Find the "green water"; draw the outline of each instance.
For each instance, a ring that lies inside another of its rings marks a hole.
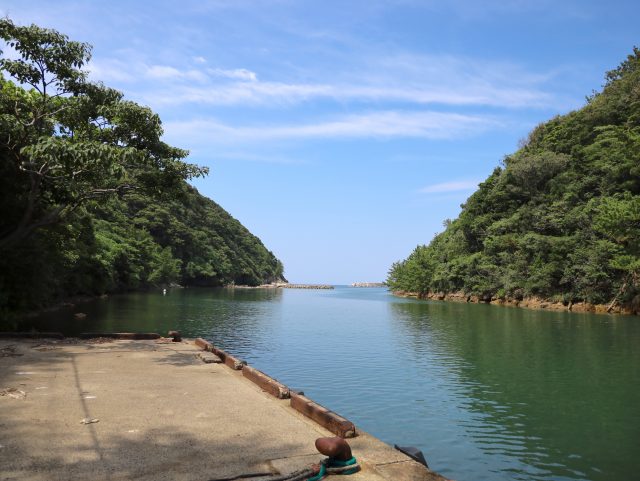
[[[163,331],[179,329],[187,336],[203,336],[354,421],[356,425],[388,442],[421,447],[433,469],[457,480],[627,480],[640,478],[640,318],[549,312],[481,305],[403,300],[391,296],[383,289],[359,289],[339,287],[332,291],[172,289],[165,297],[161,293],[131,294],[80,305],[74,310],[88,313],[84,321],[73,320],[73,309],[47,315],[24,326],[75,333],[86,331]]]

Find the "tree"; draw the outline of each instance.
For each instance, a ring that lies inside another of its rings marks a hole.
[[[189,152],[171,146],[160,140],[163,133],[160,118],[148,108],[124,99],[122,94],[99,83],[89,82],[84,68],[91,56],[91,47],[85,43],[70,41],[66,35],[34,25],[26,27],[16,25],[8,18],[0,19],[0,36],[17,55],[16,59],[7,57],[0,49],[0,182],[3,200],[0,210],[0,249],[8,247],[28,237],[37,229],[58,223],[90,200],[123,194],[136,189],[157,195],[171,194],[182,180],[207,175],[206,168],[183,162]],[[12,77],[14,81],[3,78],[2,71]]]
[[[444,232],[437,235],[428,246],[420,246],[403,261],[393,264],[387,282],[392,289],[417,292],[451,292],[460,291],[487,299],[495,297],[520,300],[533,296],[568,303],[585,301],[640,313],[640,50],[636,48],[618,68],[607,73],[603,91],[591,96],[583,108],[536,126],[518,151],[504,159],[502,168],[497,168],[466,201],[458,218],[446,223]]]
[[[179,280],[180,273],[181,261],[173,257],[170,247],[164,247],[157,256],[156,262],[156,266],[149,278],[150,282],[157,285],[168,285]]]

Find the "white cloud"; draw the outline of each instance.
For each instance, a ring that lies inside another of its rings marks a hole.
[[[124,61],[115,59],[103,59],[99,60],[91,60],[86,69],[90,72],[90,77],[95,81],[102,81],[108,84],[111,82],[125,82],[127,83],[135,81],[136,76],[131,73],[131,70]]]
[[[253,81],[219,85],[205,85],[197,87],[190,85],[181,86],[169,92],[157,91],[147,95],[149,102],[165,105],[177,105],[185,103],[196,103],[214,105],[260,104],[279,103],[296,103],[318,99],[332,99],[337,101],[384,102],[400,102],[412,104],[473,105],[516,108],[530,106],[541,106],[549,103],[550,99],[542,93],[524,89],[502,89],[489,87],[472,89],[401,87],[369,86],[330,84],[303,84]]]
[[[173,67],[159,65],[155,65],[148,68],[146,73],[148,77],[157,78],[173,78],[181,76],[181,71]]]
[[[203,82],[207,81],[207,75],[200,71],[195,69],[185,70],[180,70],[172,66],[158,65],[153,65],[146,68],[145,75],[148,77],[155,79],[169,79],[173,80],[186,79],[186,80]]]
[[[228,70],[216,68],[217,69],[206,69],[210,74],[214,76],[245,81],[257,81],[257,77],[256,73],[246,69],[234,69]]]
[[[440,193],[457,192],[464,191],[473,190],[477,188],[480,181],[476,180],[460,180],[456,181],[453,181],[429,185],[419,190],[424,193]]]
[[[204,57],[200,56],[195,56],[193,60],[197,63],[201,64],[205,64],[207,61]]]
[[[174,65],[148,64],[133,57],[128,59],[107,59],[95,64],[95,77],[99,79],[133,82],[136,78],[154,79],[154,84],[140,85],[140,95],[148,104],[176,106],[187,104],[214,105],[263,105],[294,104],[318,100],[331,100],[341,102],[379,103],[388,102],[416,105],[486,106],[504,108],[546,107],[557,104],[557,100],[539,87],[554,74],[533,74],[512,63],[485,62],[459,57],[400,54],[394,56],[367,61],[362,64],[351,66],[347,72],[334,72],[330,81],[323,81],[324,74],[314,76],[312,72],[305,72],[305,78],[314,78],[314,81],[260,81],[256,72],[246,68],[227,69],[221,68],[180,68]],[[203,57],[194,57],[195,63],[202,63]]]
[[[449,139],[474,134],[501,125],[495,120],[487,117],[437,112],[411,112],[383,111],[357,115],[352,115],[324,122],[291,125],[239,126],[231,126],[213,119],[168,122],[164,124],[167,135],[184,143],[197,144],[204,142],[223,142],[280,140],[284,139],[343,138],[406,138]]]
[[[283,81],[259,81],[255,72],[244,68],[234,69],[209,68],[205,71],[212,77],[210,82],[195,86],[190,84],[177,85],[169,91],[161,89],[148,93],[149,102],[167,105],[194,103],[213,105],[263,105],[283,103],[288,104],[327,99],[343,102],[394,102],[425,105],[432,104],[463,106],[486,106],[502,108],[546,107],[557,104],[557,100],[541,89],[541,85],[553,77],[554,73],[537,74],[529,72],[517,65],[506,62],[484,62],[473,59],[443,55],[421,55],[400,54],[392,56],[379,57],[351,67],[346,71],[332,72],[331,81],[323,81],[324,74],[314,76],[317,80],[309,82]],[[313,77],[313,72],[307,72],[305,77]]]
[[[295,103],[313,98],[328,97],[333,97],[334,90],[331,86],[306,84],[289,84],[274,82],[248,82],[244,81],[230,84],[198,86],[186,85],[175,88],[169,93],[164,90],[155,91],[146,95],[147,100],[152,104],[165,105],[178,105],[186,103],[192,103],[214,105],[236,105],[251,104],[256,105],[278,103]]]

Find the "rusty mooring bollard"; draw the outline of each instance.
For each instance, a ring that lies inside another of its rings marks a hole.
[[[315,442],[316,449],[322,454],[331,458],[342,461],[346,461],[352,458],[352,451],[347,441],[339,437],[324,437],[320,438],[317,438]]]
[[[173,330],[168,332],[168,336],[173,338],[172,341],[173,342],[181,342],[182,340],[180,331],[173,331]]]

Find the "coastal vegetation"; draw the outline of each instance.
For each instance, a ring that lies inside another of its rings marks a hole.
[[[518,151],[506,158],[466,201],[458,218],[445,221],[445,229],[427,245],[419,245],[405,260],[392,264],[387,281],[391,289],[424,297],[458,295],[465,299],[517,301],[538,298],[570,306],[574,303],[603,304],[610,310],[639,311],[640,298],[640,49],[636,48],[617,68],[606,74],[603,90],[589,96],[584,107],[541,124],[533,129]]]
[[[283,265],[256,237],[214,202],[201,195],[185,181],[208,174],[207,169],[184,161],[189,152],[163,143],[161,119],[148,108],[127,100],[120,92],[89,80],[84,68],[91,57],[91,46],[70,40],[62,33],[33,25],[24,27],[0,18],[0,37],[5,43],[0,62],[0,319],[8,319],[12,314],[45,306],[70,296],[91,295],[171,284],[214,286],[235,283],[254,285],[283,279]]]

